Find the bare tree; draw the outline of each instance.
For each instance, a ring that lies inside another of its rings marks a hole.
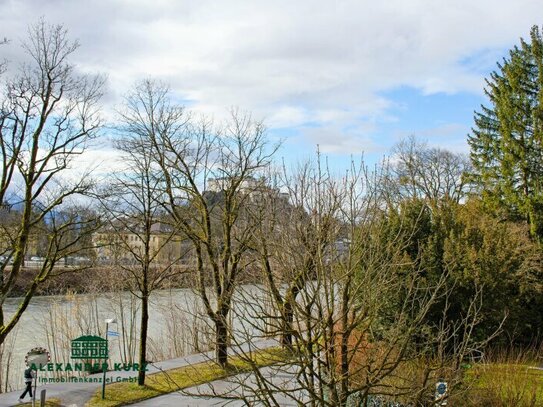
[[[405,256],[405,239],[414,233],[413,226],[406,221],[399,230],[389,228],[386,203],[387,195],[382,193],[381,174],[369,174],[363,165],[353,166],[343,178],[334,178],[324,164],[318,160],[313,164],[304,166],[299,174],[292,177],[289,190],[291,205],[303,190],[305,217],[299,216],[299,225],[293,225],[294,217],[282,225],[279,221],[274,225],[275,231],[259,232],[260,252],[268,282],[269,296],[279,299],[273,313],[250,297],[237,299],[247,304],[238,316],[252,329],[247,329],[243,341],[253,338],[255,329],[285,335],[285,326],[291,339],[286,344],[290,351],[283,360],[274,359],[272,368],[262,369],[255,361],[254,350],[238,353],[252,368],[252,377],[238,376],[231,379],[242,389],[229,394],[214,392],[221,397],[243,399],[248,406],[258,402],[270,406],[278,406],[288,402],[317,406],[344,406],[356,401],[362,405],[377,397],[417,404],[430,402],[436,381],[440,378],[447,379],[453,388],[459,381],[460,361],[470,352],[483,346],[471,336],[474,327],[480,320],[480,303],[482,291],[478,290],[462,320],[448,321],[446,309],[437,326],[429,326],[427,317],[439,300],[446,303],[454,291],[445,274],[434,281],[428,281],[418,263]],[[284,305],[293,286],[291,264],[296,264],[306,273],[286,315]],[[290,210],[294,212],[299,208],[293,204]],[[298,228],[306,233],[296,232]]]
[[[459,203],[470,191],[470,185],[467,181],[466,175],[471,169],[469,158],[465,155],[448,151],[443,149],[429,147],[424,143],[419,141],[413,136],[397,144],[393,150],[389,178],[385,184],[389,193],[394,191],[396,199],[411,198],[424,199],[430,202],[437,203],[441,200],[449,200]]]
[[[316,168],[312,162],[304,163],[291,175],[284,166],[281,172],[268,179],[276,179],[268,189],[258,205],[251,205],[251,214],[254,218],[253,248],[258,257],[260,268],[266,282],[268,292],[281,318],[270,319],[281,325],[273,326],[269,322],[267,328],[272,336],[279,335],[283,346],[290,348],[293,342],[294,309],[300,292],[305,289],[307,283],[316,278],[316,256],[335,244],[334,239],[341,239],[334,231],[338,224],[334,216],[339,203],[325,202],[318,198],[327,182],[331,182],[330,175],[321,167],[320,161]],[[318,213],[322,214],[320,221],[316,223],[314,217]]]
[[[233,110],[230,120],[221,128],[216,128],[207,120],[191,120],[173,132],[155,132],[152,140],[156,162],[160,165],[168,199],[164,207],[179,229],[191,242],[197,277],[197,292],[214,327],[216,360],[221,366],[226,366],[228,357],[227,351],[229,330],[228,316],[232,306],[232,299],[240,275],[246,271],[252,261],[248,253],[252,227],[244,213],[246,203],[251,201],[261,185],[257,175],[270,164],[270,160],[277,147],[266,144],[264,125]],[[168,110],[174,110],[174,106],[168,106]]]
[[[10,247],[0,265],[0,343],[15,326],[28,305],[38,286],[49,278],[59,259],[66,255],[66,247],[71,247],[68,241],[59,238],[59,234],[81,222],[76,216],[65,218],[65,222],[55,223],[50,220],[71,197],[88,193],[93,185],[87,174],[73,181],[63,176],[70,167],[73,159],[84,151],[90,140],[96,136],[100,123],[98,107],[103,82],[101,78],[77,74],[68,60],[78,47],[77,42],[70,42],[66,29],[61,26],[51,26],[42,20],[30,27],[28,41],[22,45],[31,59],[14,78],[5,80],[3,94],[0,104],[0,151],[1,155],[0,202],[5,210],[16,211],[18,220],[3,230],[9,230]],[[32,239],[32,230],[44,223],[51,225],[47,239],[47,259],[39,270],[35,272],[23,295],[17,310],[8,320],[4,320],[3,304],[22,274],[25,255]]]
[[[120,174],[114,175],[114,179],[108,187],[110,192],[105,203],[111,221],[102,234],[114,237],[111,250],[117,251],[117,265],[125,274],[131,291],[141,302],[140,321],[138,385],[144,385],[148,332],[150,295],[156,289],[164,286],[165,282],[183,272],[179,262],[186,254],[186,248],[181,237],[162,207],[166,197],[164,193],[164,184],[158,164],[154,161],[152,141],[160,134],[168,134],[175,131],[179,120],[184,118],[183,109],[167,109],[166,88],[150,81],[143,81],[135,86],[133,91],[126,97],[125,103],[119,112],[120,116],[120,137],[116,142],[116,148],[122,152],[122,160],[127,166]]]

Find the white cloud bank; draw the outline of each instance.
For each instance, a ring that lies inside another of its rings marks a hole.
[[[0,0],[0,36],[12,39],[12,45],[1,50],[15,63],[22,57],[16,42],[25,36],[26,26],[43,16],[50,22],[65,24],[82,45],[76,56],[78,66],[86,71],[106,73],[109,78],[108,104],[114,105],[135,80],[147,77],[160,78],[170,83],[177,96],[198,111],[218,113],[233,105],[249,110],[275,128],[312,125],[324,129],[304,133],[309,142],[320,143],[325,150],[337,152],[352,151],[354,145],[367,141],[368,134],[347,133],[342,143],[328,129],[372,129],[374,123],[386,117],[391,101],[384,99],[379,93],[400,86],[415,87],[425,93],[481,92],[483,83],[481,73],[498,59],[503,50],[518,42],[519,36],[527,36],[530,27],[543,21],[543,10],[540,0],[497,1],[493,0],[405,0],[373,1],[287,0],[264,1],[158,0],[153,1],[115,0]]]

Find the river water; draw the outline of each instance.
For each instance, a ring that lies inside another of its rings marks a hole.
[[[109,335],[110,361],[128,361],[132,358],[137,359],[137,337],[139,326],[139,300],[129,292],[114,293],[86,294],[66,296],[48,296],[34,297],[15,329],[5,342],[2,364],[2,377],[6,377],[6,367],[9,371],[10,388],[20,388],[21,376],[25,366],[25,354],[33,348],[40,347],[48,349],[54,362],[69,362],[71,341],[82,335],[92,335],[105,336],[105,319],[114,319],[118,322],[110,325],[108,330],[120,336]],[[204,315],[202,305],[197,293],[190,289],[156,290],[150,297],[148,359],[154,361],[172,358],[208,349],[212,331],[208,320]],[[263,300],[263,292],[260,287],[253,285],[242,286],[236,295],[234,302],[234,310],[231,322],[238,332],[254,332],[255,312],[258,313]],[[17,298],[7,299],[4,309],[7,317],[15,311],[19,302]]]

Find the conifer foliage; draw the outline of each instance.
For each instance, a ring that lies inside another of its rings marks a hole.
[[[471,150],[471,157],[474,168],[473,178],[481,188],[484,199],[488,206],[518,218],[524,219],[529,223],[532,235],[539,239],[543,238],[543,39],[539,27],[532,26],[529,42],[521,39],[520,45],[510,50],[509,54],[486,81],[487,86],[485,90],[490,102],[489,106],[481,106],[481,111],[475,113],[475,125],[468,139]]]

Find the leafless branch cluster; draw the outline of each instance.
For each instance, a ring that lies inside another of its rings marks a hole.
[[[285,171],[282,177],[290,202],[287,208],[277,197],[269,196],[264,207],[252,212],[260,221],[253,233],[254,254],[266,283],[262,289],[273,305],[272,309],[241,290],[237,302],[245,304],[235,316],[244,321],[232,335],[238,345],[254,342],[256,337],[269,335],[280,338],[280,343],[287,351],[287,356],[265,369],[255,362],[256,348],[236,354],[252,367],[251,377],[239,376],[231,380],[239,388],[226,394],[211,387],[211,395],[241,399],[249,406],[258,401],[263,405],[278,406],[287,403],[320,406],[341,406],[367,402],[378,397],[416,405],[431,402],[435,384],[440,378],[448,380],[452,387],[460,381],[461,362],[475,349],[480,349],[484,342],[476,341],[471,333],[480,320],[481,287],[461,320],[449,321],[446,304],[437,326],[429,316],[441,304],[446,303],[454,291],[454,284],[446,273],[431,281],[417,262],[405,256],[406,245],[415,231],[412,223],[400,221],[400,228],[391,228],[387,214],[388,195],[382,192],[381,174],[369,173],[363,165],[356,165],[342,178],[333,177],[321,159],[301,167],[294,175]]]
[[[94,228],[93,222],[77,214],[81,211],[65,212],[65,208],[72,197],[87,194],[93,186],[91,179],[84,175],[78,179],[71,180],[63,176],[70,167],[74,157],[80,155],[97,133],[100,123],[98,102],[101,96],[103,81],[100,77],[77,74],[69,60],[79,45],[69,40],[66,30],[61,26],[51,26],[42,20],[29,28],[28,39],[23,45],[30,61],[22,67],[18,74],[4,80],[0,98],[0,151],[1,155],[0,202],[7,222],[2,222],[3,240],[7,245],[2,244],[3,259],[0,263],[0,342],[13,329],[39,285],[49,277],[58,261],[81,248],[80,235],[75,230],[84,229],[90,233]],[[44,237],[44,256],[46,260],[36,272],[26,288],[18,310],[8,320],[4,320],[3,304],[23,272],[26,252],[31,240]]]

